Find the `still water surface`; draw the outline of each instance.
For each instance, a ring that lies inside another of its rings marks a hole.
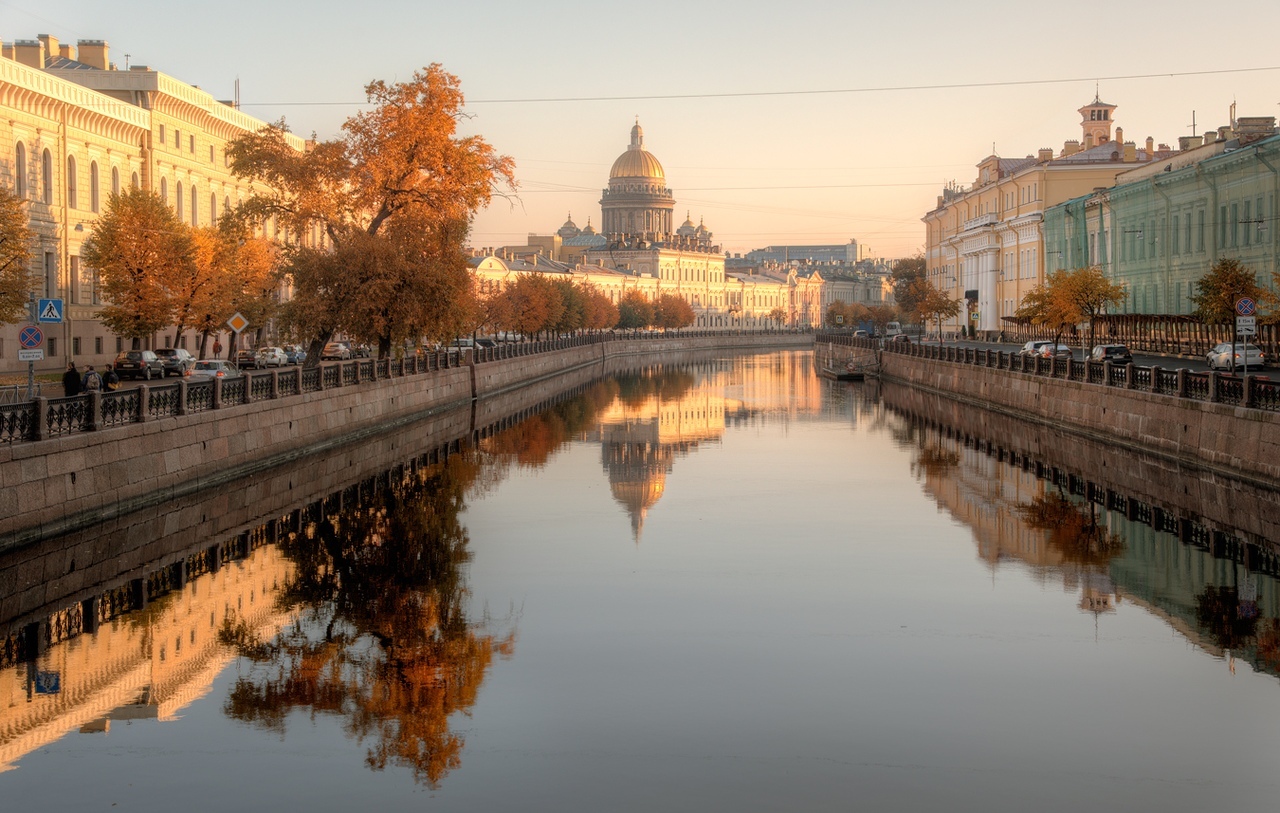
[[[1269,809],[1280,790],[1280,631],[1275,578],[1127,519],[888,410],[873,386],[820,381],[806,353],[783,353],[711,361],[605,381],[438,464],[395,471],[303,510],[289,532],[137,612],[126,614],[0,672],[0,796],[6,809],[93,810],[365,809],[500,810],[1144,810]]]

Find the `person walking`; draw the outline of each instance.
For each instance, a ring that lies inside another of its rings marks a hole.
[[[69,362],[62,379],[65,397],[73,397],[80,394],[82,380],[74,362]]]
[[[215,338],[213,346],[213,355],[216,360],[221,357],[222,350],[222,346],[219,339]]]
[[[103,388],[103,380],[100,374],[95,371],[93,365],[88,365],[82,381],[82,387],[85,392],[100,392]]]
[[[114,391],[118,389],[120,384],[120,379],[112,364],[107,364],[105,372],[103,376],[103,380],[106,390],[110,391]]]

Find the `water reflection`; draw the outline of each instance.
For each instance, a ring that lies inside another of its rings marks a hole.
[[[955,405],[943,403],[932,413],[913,397],[910,413],[891,411],[885,426],[899,444],[914,450],[912,467],[925,491],[954,518],[971,528],[978,553],[996,571],[1005,566],[1029,567],[1041,575],[1057,575],[1065,589],[1077,593],[1079,609],[1094,613],[1113,613],[1126,602],[1160,617],[1200,649],[1223,660],[1234,673],[1237,659],[1244,659],[1259,671],[1280,677],[1280,575],[1272,542],[1252,536],[1246,540],[1196,524],[1202,517],[1198,505],[1186,512],[1195,520],[1179,519],[1167,509],[1152,509],[1160,498],[1140,493],[1121,494],[1111,486],[1068,473],[1046,446],[1035,463],[1025,456],[1015,463],[1002,447],[934,421],[956,418]],[[1060,444],[1074,455],[1088,457],[1097,465],[1089,474],[1095,477],[1124,467],[1111,463],[1105,448],[1080,451],[1086,442],[1073,438]],[[1176,481],[1151,483],[1167,492],[1191,491]]]
[[[298,615],[287,631],[266,640],[246,625],[228,621],[220,633],[252,665],[237,678],[223,709],[231,717],[270,730],[284,732],[291,712],[339,716],[348,735],[367,743],[366,763],[376,771],[391,766],[408,768],[416,779],[433,787],[459,763],[464,739],[450,727],[450,716],[470,709],[495,655],[510,656],[515,644],[515,631],[495,632],[489,619],[473,620],[466,615],[464,567],[470,558],[467,534],[457,517],[478,469],[474,455],[455,455],[441,466],[404,473],[400,479],[383,478],[327,509],[321,517],[282,543],[282,549],[297,567],[281,592],[280,603]]]

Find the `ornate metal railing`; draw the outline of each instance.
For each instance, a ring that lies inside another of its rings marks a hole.
[[[68,398],[49,399],[47,403],[46,416],[46,425],[47,431],[50,436],[60,435],[80,431],[84,428],[89,415],[89,395],[81,395]]]
[[[169,417],[179,414],[179,400],[178,385],[172,384],[150,388],[148,402],[148,414],[153,418]]]
[[[203,381],[202,382],[188,383],[187,388],[186,404],[185,408],[188,413],[200,412],[212,409],[213,405],[213,381]]]
[[[101,413],[98,426],[105,428],[136,422],[140,413],[140,403],[141,391],[137,389],[130,389],[102,394]]]
[[[270,400],[272,396],[272,376],[268,374],[253,375],[250,379],[251,385],[250,400],[254,402],[266,400]]]
[[[1015,373],[1065,378],[1091,385],[1124,388],[1201,401],[1215,401],[1230,405],[1270,411],[1280,411],[1280,381],[1273,381],[1266,375],[1239,376],[1215,372],[1206,373],[1103,362],[1051,359],[987,350],[891,342],[883,343],[874,339],[856,339],[846,335],[819,333],[816,340],[945,362],[1000,369]]]
[[[21,404],[9,405],[0,408],[0,442],[13,442],[34,439],[39,418],[37,402],[33,401]]]

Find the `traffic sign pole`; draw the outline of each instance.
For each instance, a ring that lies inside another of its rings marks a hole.
[[[28,392],[27,397],[28,401],[33,400],[35,396],[34,365],[34,361],[28,361]],[[32,323],[36,323],[37,311],[37,305],[35,292],[31,291],[29,295],[29,316]]]

